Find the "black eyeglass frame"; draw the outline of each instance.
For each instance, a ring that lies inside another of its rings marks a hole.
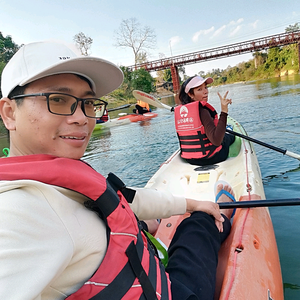
[[[17,95],[9,98],[12,100],[19,99],[21,99],[27,97],[45,96],[47,101],[47,107],[49,112],[56,115],[69,116],[74,114],[78,106],[79,101],[81,101],[81,108],[83,112],[86,117],[91,118],[97,119],[102,117],[105,111],[108,104],[105,100],[99,99],[95,97],[93,98],[79,98],[69,94],[56,92],[53,92],[49,93],[39,93],[29,94]],[[62,114],[56,113],[51,111],[49,101],[49,96],[54,94],[55,95],[64,95],[69,96],[75,99],[76,99],[76,107],[74,108],[74,112],[69,114]],[[95,100],[100,101],[104,104],[105,108],[104,106],[103,112],[101,116],[97,116],[91,117],[93,116],[87,116],[85,111],[84,102],[89,100]]]

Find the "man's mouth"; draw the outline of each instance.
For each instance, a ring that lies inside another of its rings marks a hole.
[[[84,140],[85,138],[86,137],[82,137],[68,136],[59,136],[63,139],[69,139],[80,140]]]

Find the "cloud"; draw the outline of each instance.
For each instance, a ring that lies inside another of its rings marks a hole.
[[[250,26],[254,29],[258,28],[257,27],[257,23],[258,25],[259,20],[257,20],[253,23],[250,23]]]
[[[209,34],[214,31],[214,30],[215,29],[213,25],[211,28],[203,30],[201,30],[195,33],[194,34],[192,38],[193,43],[194,42],[197,42],[199,38],[201,35],[205,35]]]
[[[228,25],[229,26],[234,26],[243,22],[245,20],[243,18],[239,18],[237,21],[233,21],[235,20],[229,22]]]
[[[173,36],[175,37],[171,37],[169,41],[169,42],[171,46],[171,47],[179,43],[182,39],[182,38],[178,36]]]
[[[222,26],[214,32],[214,33],[211,38],[213,38],[217,36],[223,32],[226,28],[226,25],[224,25]]]
[[[229,36],[231,37],[237,34],[237,32],[241,29],[241,25],[238,25],[237,27],[230,32]]]
[[[230,21],[230,22],[226,24],[221,26],[216,30],[215,31],[215,27],[213,25],[211,28],[204,30],[200,30],[193,35],[192,40],[193,42],[197,42],[199,40],[200,36],[202,36],[210,34],[210,39],[212,39],[218,36],[224,32],[226,29],[228,34],[228,30],[229,32],[228,36],[233,36],[239,31],[240,31],[243,25],[241,25],[244,21],[244,19],[242,18],[238,18],[240,19]]]

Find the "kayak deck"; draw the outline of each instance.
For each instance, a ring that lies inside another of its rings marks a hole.
[[[272,223],[268,209],[263,207],[262,208],[238,209],[233,219],[231,232],[219,251],[219,261],[217,273],[216,299],[269,299],[268,295],[273,299],[283,299],[283,290],[281,272],[277,246]],[[215,201],[215,185],[218,180],[224,180],[232,186],[237,201],[265,199],[264,191],[259,167],[255,152],[250,142],[237,137],[230,150],[229,158],[225,161],[216,165],[199,167],[186,163],[180,156],[180,151],[175,152],[160,168],[148,182],[146,187],[161,190],[168,190],[174,194],[198,200],[204,200]],[[178,225],[188,214],[181,216],[174,216],[168,219],[162,220],[155,237],[168,247]],[[228,123],[233,126],[233,130],[246,135],[245,131],[239,123],[228,116]]]

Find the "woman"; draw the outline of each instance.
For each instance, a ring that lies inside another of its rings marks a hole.
[[[229,147],[234,141],[235,137],[226,133],[226,129],[228,110],[228,105],[232,103],[232,99],[227,99],[228,90],[223,97],[218,93],[221,105],[221,113],[219,119],[216,111],[208,102],[208,93],[207,84],[213,83],[213,78],[209,77],[205,79],[199,76],[194,76],[185,81],[182,85],[180,90],[179,97],[181,104],[175,108],[175,124],[181,148],[181,157],[187,160],[190,164],[197,165],[205,165],[214,164],[226,160],[229,152]]]

